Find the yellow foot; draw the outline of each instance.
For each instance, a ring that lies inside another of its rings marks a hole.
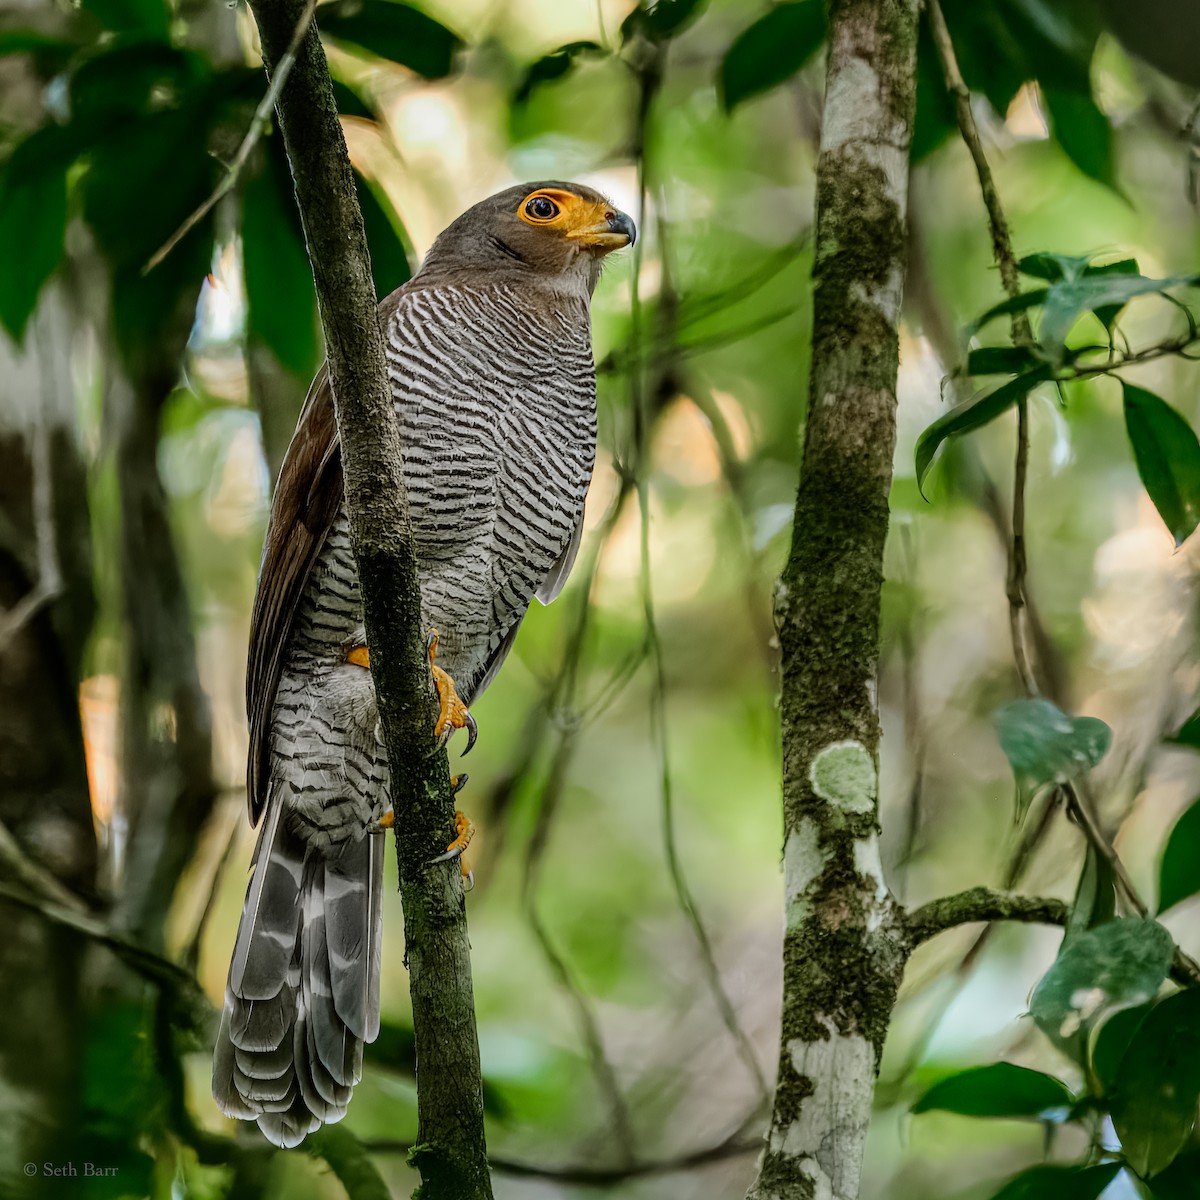
[[[475,743],[478,731],[476,723],[466,706],[459,697],[453,680],[443,669],[435,665],[435,660],[439,637],[437,629],[430,629],[427,641],[428,657],[439,700],[439,713],[434,732],[440,746],[457,729],[468,728],[468,742],[463,754],[468,753]]]
[[[455,836],[445,852],[431,860],[434,864],[458,858],[461,872],[469,891],[473,885],[473,873],[465,853],[475,834],[475,826],[463,812],[455,811]]]

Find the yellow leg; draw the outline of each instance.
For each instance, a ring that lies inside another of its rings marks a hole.
[[[440,743],[457,729],[468,728],[468,744],[462,754],[468,753],[475,743],[478,731],[475,720],[458,695],[453,679],[435,663],[439,637],[437,629],[431,629],[428,636],[427,645],[430,666],[439,700],[439,714],[435,726],[434,735]]]

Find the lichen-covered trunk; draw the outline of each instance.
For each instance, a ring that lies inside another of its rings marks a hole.
[[[904,272],[908,156],[914,105],[917,0],[832,0],[829,9],[829,57],[818,175],[812,375],[792,544],[777,594],[776,617],[782,652],[783,789],[785,816],[785,903],[783,1020],[777,1089],[769,1136],[750,1200],[853,1200],[858,1196],[876,1072],[904,961],[904,947],[880,863],[877,816],[878,715],[876,686],[882,569],[894,444],[899,319]]]

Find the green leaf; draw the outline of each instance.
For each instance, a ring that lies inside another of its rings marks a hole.
[[[116,39],[78,65],[71,73],[69,84],[70,106],[73,125],[85,127],[94,137],[103,137],[110,133],[116,120],[136,119],[153,110],[176,106],[191,87],[210,73],[201,55],[155,41]]]
[[[1012,767],[1018,790],[1019,817],[1041,788],[1067,782],[1095,766],[1107,751],[1111,742],[1111,729],[1101,720],[1088,717],[1070,718],[1047,699],[1019,699],[999,709],[994,718],[1000,744]]]
[[[56,126],[45,126],[19,144],[0,175],[0,260],[5,264],[0,273],[0,322],[16,342],[21,342],[42,288],[62,260],[67,219],[67,173],[75,156],[75,146],[67,132]]]
[[[381,300],[411,278],[411,270],[402,237],[403,224],[383,190],[356,172],[355,179],[359,204],[362,212],[377,297]]]
[[[200,221],[156,268],[143,276],[143,266],[212,191],[217,164],[208,153],[208,123],[212,114],[199,102],[183,109],[168,109],[115,127],[110,136],[91,150],[88,169],[81,182],[84,215],[113,270],[114,332],[127,366],[136,373],[178,370],[178,360],[193,324],[196,299],[212,263],[213,214]],[[164,162],[171,163],[171,171],[161,169]]]
[[[164,0],[82,0],[81,9],[95,16],[106,29],[117,33],[132,32],[159,38],[165,41],[169,35],[171,14]]]
[[[247,302],[247,327],[250,335],[261,339],[285,368],[307,379],[319,366],[320,348],[315,290],[286,162],[281,162],[282,152],[273,152],[263,170],[250,180],[243,193],[242,212],[243,265]],[[281,139],[271,138],[272,150]]]
[[[1192,1150],[1176,1157],[1167,1169],[1153,1178],[1149,1183],[1150,1191],[1155,1200],[1200,1200],[1200,1150]]]
[[[941,146],[957,131],[956,116],[954,102],[946,86],[934,42],[929,31],[927,11],[922,7],[919,26],[917,59],[916,107],[909,153],[913,162],[919,162]]]
[[[1187,1142],[1195,1125],[1200,1097],[1200,991],[1189,987],[1168,997],[1153,1008],[1133,1036],[1117,1074],[1111,1113],[1126,1159],[1140,1176],[1152,1176],[1165,1169]]]
[[[1064,1084],[1050,1075],[1012,1064],[1001,1062],[964,1071],[939,1082],[925,1092],[911,1109],[915,1113],[937,1110],[978,1117],[1044,1118],[1047,1113],[1059,1109],[1068,1109],[1074,1102],[1074,1096]]]
[[[1091,1167],[1046,1165],[1034,1167],[1020,1174],[993,1196],[992,1200],[1096,1200],[1114,1180],[1121,1169],[1120,1163],[1108,1163]]]
[[[1200,892],[1200,800],[1196,800],[1177,820],[1167,840],[1161,862],[1159,876],[1159,913]]]
[[[1049,294],[1049,288],[1038,288],[1000,302],[989,309],[967,327],[966,334],[968,338],[974,337],[978,332],[995,318],[1020,312],[1043,304]]]
[[[969,351],[966,366],[966,374],[973,377],[1002,374],[1015,374],[1036,366],[1038,361],[1035,354],[1028,346],[996,346],[979,348]]]
[[[621,24],[620,33],[623,44],[638,33],[655,42],[666,41],[681,33],[698,14],[705,0],[656,0],[649,4],[640,3]]]
[[[1052,133],[1074,164],[1086,175],[1110,187],[1115,186],[1112,127],[1090,95],[1048,86],[1043,80],[1042,93],[1047,105]]]
[[[938,449],[945,440],[977,429],[999,417],[1036,386],[1050,378],[1052,373],[1050,366],[1043,366],[1023,374],[993,390],[979,394],[954,407],[925,429],[918,440],[915,452],[916,470],[918,486],[923,489],[923,484]]]
[[[1089,1033],[1111,1011],[1144,1003],[1155,996],[1168,971],[1175,949],[1170,934],[1153,919],[1121,918],[1064,941],[1057,959],[1038,984],[1031,1001],[1030,1012],[1038,1026],[1056,1045],[1078,1061],[1083,1062]]]
[[[1126,426],[1140,477],[1150,497],[1174,538],[1177,548],[1192,533],[1200,519],[1200,442],[1189,423],[1173,408],[1155,394],[1122,381]]]
[[[1094,264],[1089,256],[1069,256],[1051,252],[1039,252],[1024,257],[1016,264],[1021,273],[1050,282],[1057,282],[1061,280],[1072,280],[1086,276],[1109,274],[1114,273],[1132,275],[1140,274],[1137,259],[1129,258],[1101,264]]]
[[[1198,709],[1175,734],[1166,739],[1170,743],[1181,745],[1193,749],[1200,750],[1200,709]]]
[[[421,11],[397,0],[335,0],[319,10],[318,21],[322,31],[340,40],[360,47],[379,57],[399,63],[429,79],[443,78],[451,72],[455,50],[462,44],[457,35]]]
[[[536,89],[542,85],[565,77],[580,58],[604,56],[605,51],[598,43],[591,41],[578,41],[562,46],[557,50],[535,61],[528,69],[514,92],[513,103],[517,105],[525,104]]]
[[[719,84],[724,109],[729,113],[744,100],[774,88],[800,70],[824,42],[826,30],[824,5],[817,0],[794,0],[778,5],[745,30],[733,43],[722,62]]]
[[[1075,280],[1065,280],[1050,286],[1044,302],[1043,315],[1038,334],[1039,342],[1048,356],[1056,362],[1062,361],[1066,337],[1079,319],[1085,312],[1112,309],[1112,319],[1131,299],[1150,294],[1161,294],[1172,288],[1194,284],[1200,276],[1180,276],[1158,279],[1120,272],[1091,273]]]
[[[343,116],[351,116],[371,120],[375,120],[375,114],[363,99],[358,92],[339,80],[333,79],[333,92],[338,113]]]
[[[1093,1040],[1090,1055],[1092,1071],[1105,1094],[1111,1091],[1126,1052],[1133,1037],[1153,1006],[1148,1003],[1130,1008],[1118,1010],[1100,1026]]]

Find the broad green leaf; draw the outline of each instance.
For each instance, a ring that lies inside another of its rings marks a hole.
[[[1101,264],[1093,264],[1088,256],[1076,257],[1044,252],[1027,256],[1018,262],[1018,270],[1025,274],[1052,282],[1109,274],[1139,275],[1139,267],[1136,259],[1128,258]],[[1093,310],[1094,314],[1109,331],[1123,305],[1118,304],[1101,305]]]
[[[317,19],[322,32],[340,40],[360,47],[379,57],[399,63],[429,79],[443,78],[451,72],[454,53],[462,43],[455,33],[419,10],[396,0],[335,0],[330,4],[321,6]]]
[[[212,114],[197,103],[184,109],[166,109],[134,122],[123,122],[89,154],[90,164],[81,182],[84,215],[113,270],[114,332],[127,366],[136,373],[174,370],[193,324],[196,299],[212,263],[213,215],[199,222],[157,267],[143,276],[142,269],[150,258],[212,191],[217,165],[208,152],[208,124]],[[164,162],[171,163],[171,171],[161,169]]]
[[[1101,720],[1088,717],[1073,718],[1065,714],[1047,699],[1019,699],[997,710],[994,719],[1000,744],[1012,767],[1018,790],[1018,816],[1021,816],[1038,791],[1045,787],[1064,783],[1093,768],[1106,753],[1111,742],[1111,729]]]
[[[358,92],[339,80],[333,79],[333,92],[338,113],[343,116],[352,116],[371,120],[375,120],[375,114],[365,102]]]
[[[622,44],[638,33],[653,41],[664,41],[672,38],[682,31],[698,14],[705,0],[654,0],[650,4],[640,3],[621,24],[620,31]]]
[[[1090,1031],[1110,1012],[1151,1001],[1165,978],[1174,954],[1174,944],[1169,933],[1153,919],[1121,918],[1064,941],[1057,959],[1035,988],[1029,1009],[1037,1025],[1057,1046],[1082,1063]]]
[[[373,278],[378,299],[382,300],[411,277],[411,271],[405,247],[401,237],[403,226],[398,215],[383,191],[356,172],[355,179],[358,198],[363,218],[370,256]]]
[[[81,0],[81,9],[95,16],[106,29],[118,33],[130,32],[156,37],[165,41],[169,34],[171,14],[165,0]]]
[[[1096,105],[1090,94],[1083,94],[1046,85],[1043,80],[1042,92],[1047,105],[1052,133],[1074,164],[1085,174],[1110,187],[1115,185],[1112,128],[1107,118]]]
[[[939,1082],[924,1093],[911,1109],[915,1113],[937,1110],[978,1117],[1042,1118],[1055,1110],[1069,1108],[1075,1100],[1071,1091],[1057,1079],[1044,1073],[1008,1063],[1001,1062],[964,1071]]]
[[[73,124],[85,126],[94,137],[106,137],[116,121],[138,118],[150,112],[177,105],[188,90],[211,73],[202,56],[155,41],[117,39],[86,59],[72,71],[69,83],[70,104]]]
[[[0,271],[0,322],[15,341],[21,341],[41,290],[62,259],[67,218],[67,173],[75,155],[75,148],[65,131],[56,126],[46,126],[30,135],[16,148],[0,175],[0,259],[5,265]]]
[[[1192,749],[1200,750],[1200,710],[1197,710],[1184,724],[1177,732],[1166,740],[1172,743],[1188,747]]]
[[[967,327],[966,334],[968,338],[974,337],[983,327],[1000,316],[1011,315],[1043,304],[1049,294],[1049,288],[1037,288],[1007,299],[991,307]]]
[[[1200,1150],[1191,1150],[1176,1157],[1169,1167],[1149,1181],[1149,1189],[1154,1200],[1200,1200]]]
[[[992,1200],[1096,1200],[1114,1180],[1121,1169],[1120,1163],[1109,1163],[1091,1167],[1044,1165],[1031,1168],[1017,1176],[995,1194]]]
[[[1051,285],[1043,302],[1043,313],[1037,337],[1048,357],[1057,362],[1062,360],[1066,338],[1076,323],[1087,311],[1112,310],[1113,317],[1128,301],[1144,295],[1160,294],[1177,287],[1194,284],[1200,276],[1179,276],[1157,279],[1120,272],[1094,273]]]
[[[591,41],[578,41],[562,46],[557,50],[537,60],[529,67],[513,94],[513,103],[519,105],[526,103],[534,91],[541,85],[558,80],[566,76],[580,58],[602,56],[605,52],[598,43]]]
[[[922,6],[918,35],[916,105],[910,148],[912,162],[919,162],[957,133],[957,127],[954,101],[946,87],[935,45],[929,32],[927,12]]]
[[[1148,1003],[1119,1010],[1100,1025],[1092,1041],[1090,1060],[1093,1074],[1105,1093],[1109,1092],[1113,1087],[1124,1056],[1134,1035],[1153,1006]]]
[[[801,69],[823,43],[826,30],[824,6],[819,0],[792,0],[772,8],[734,41],[722,63],[719,84],[723,105],[728,113],[743,101],[771,89],[784,81]]]
[[[1111,1113],[1126,1158],[1139,1176],[1152,1176],[1165,1169],[1186,1144],[1195,1125],[1200,1097],[1200,991],[1188,987],[1158,1003],[1149,1013],[1132,1038],[1117,1074]]]
[[[273,152],[262,170],[245,186],[242,207],[242,237],[243,265],[247,303],[247,328],[250,335],[261,339],[284,367],[300,376],[310,377],[319,365],[320,355],[315,288],[286,163],[278,161],[283,155]]]
[[[1159,876],[1159,913],[1200,892],[1200,800],[1197,800],[1178,818],[1167,840],[1161,862]]]
[[[1050,378],[1052,372],[1050,366],[1043,366],[1019,376],[995,389],[977,395],[951,409],[926,429],[918,439],[915,455],[918,486],[922,487],[937,450],[946,439],[977,429],[999,417],[1036,386]]]
[[[1126,426],[1140,477],[1150,497],[1178,546],[1192,533],[1200,519],[1200,443],[1190,424],[1173,408],[1155,394],[1122,381]]]
[[[966,374],[973,377],[1002,374],[1015,374],[1037,366],[1037,358],[1031,348],[1024,346],[996,346],[977,348],[969,351],[966,366]]]

